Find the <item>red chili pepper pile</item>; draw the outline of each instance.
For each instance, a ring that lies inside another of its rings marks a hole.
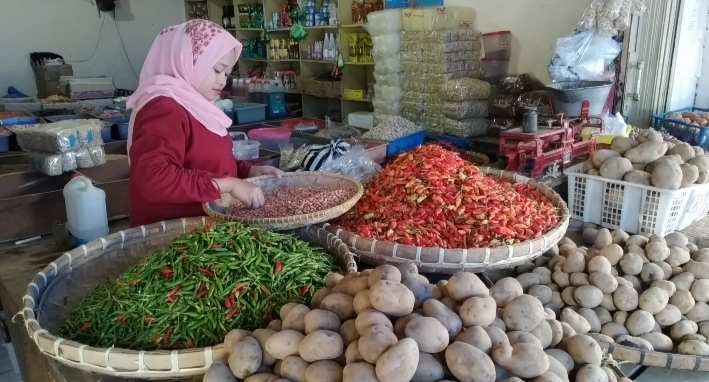
[[[557,224],[559,220],[559,210],[530,184],[513,183],[481,173],[478,167],[465,161],[457,154],[435,144],[428,144],[398,155],[389,165],[376,175],[355,207],[335,222],[343,229],[366,237],[403,244],[427,247],[458,248],[491,247],[515,243],[539,237]]]

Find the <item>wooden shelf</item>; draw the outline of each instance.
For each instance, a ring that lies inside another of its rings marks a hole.
[[[306,26],[302,27],[309,32],[305,39],[299,42],[302,56],[303,47],[312,46],[314,42],[322,40],[326,33],[336,33],[339,37],[339,49],[346,64],[342,70],[341,88],[367,89],[367,85],[375,82],[372,68],[375,62],[348,62],[348,33],[365,33],[365,23],[353,23],[351,8],[353,0],[338,0],[337,20],[342,24],[337,25]],[[326,98],[303,94],[299,90],[286,92],[291,100],[301,97],[303,116],[307,118],[323,118],[336,112],[340,112],[343,119],[350,113],[360,111],[372,111],[372,100],[367,98],[361,99],[347,98],[339,95]],[[273,60],[264,58],[241,58],[239,68],[242,78],[251,66],[270,66],[266,70],[270,71],[284,69],[295,71],[298,76],[313,77],[330,71],[337,61],[302,59]],[[207,3],[208,19],[220,25],[223,6],[234,5],[237,21],[239,23],[238,4],[262,4],[266,26],[273,13],[280,12],[282,4],[287,0],[184,0],[184,4],[190,8],[192,3]],[[228,29],[235,37],[241,40],[258,38],[261,32],[274,33],[273,38],[287,38],[286,34],[290,32],[291,27],[270,29],[233,27]],[[318,4],[323,0],[317,0]]]

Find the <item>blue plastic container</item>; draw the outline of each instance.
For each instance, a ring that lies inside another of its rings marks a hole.
[[[38,123],[38,119],[36,117],[28,116],[26,117],[16,117],[10,118],[0,119],[0,126],[9,126],[20,125],[33,124]]]
[[[472,146],[470,141],[466,139],[447,135],[441,134],[430,133],[426,132],[425,136],[427,140],[436,141],[442,141],[447,142],[461,149],[467,150],[471,150]]]
[[[61,121],[72,120],[82,119],[82,117],[78,115],[58,115],[54,116],[44,117],[44,118],[48,123],[52,123]]]
[[[0,134],[0,153],[4,153],[9,151],[10,141],[10,135],[8,134]]]
[[[246,103],[238,103],[233,106],[234,115],[235,115],[234,119],[237,124],[245,124],[264,121],[266,120],[266,104]]]
[[[104,125],[101,130],[101,136],[103,141],[105,142],[109,142],[113,140],[112,137],[112,126],[110,125]]]
[[[678,120],[667,118],[671,113],[698,112],[709,112],[709,109],[705,109],[690,107],[664,113],[654,115],[654,121],[653,125],[655,129],[663,130],[680,140],[689,144],[702,147],[705,150],[709,150],[709,127],[703,127],[697,126]]]
[[[224,111],[224,112],[231,120],[232,121],[231,126],[234,126],[236,123],[235,118],[235,114],[233,110],[228,110],[230,111]]]
[[[264,103],[266,104],[266,118],[271,119],[284,118],[287,114],[285,99],[285,92],[273,92],[271,93],[265,93],[266,99]]]
[[[112,127],[112,138],[116,140],[127,140],[128,138],[128,129],[129,123],[125,123],[114,124]]]
[[[417,0],[416,2],[416,6],[419,7],[439,6],[443,6],[444,4],[444,0]]]
[[[409,6],[409,0],[385,0],[385,9],[402,8],[408,8]]]
[[[387,157],[391,157],[396,155],[402,151],[414,148],[424,143],[425,135],[425,131],[420,131],[388,142],[386,154]]]

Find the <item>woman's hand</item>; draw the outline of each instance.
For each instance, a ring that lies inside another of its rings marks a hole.
[[[254,177],[268,175],[273,175],[279,179],[282,177],[283,172],[277,168],[270,166],[252,166],[249,172],[248,177]]]
[[[213,179],[213,181],[222,194],[227,193],[244,204],[246,208],[254,209],[262,207],[265,202],[265,198],[260,187],[244,180],[233,178],[224,178],[220,179]]]

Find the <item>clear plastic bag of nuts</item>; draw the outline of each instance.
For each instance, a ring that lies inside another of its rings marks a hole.
[[[334,160],[326,161],[322,166],[319,171],[334,173],[354,178],[364,184],[368,183],[382,169],[381,166],[372,160],[367,153],[364,144],[352,142],[352,148],[342,155]]]

